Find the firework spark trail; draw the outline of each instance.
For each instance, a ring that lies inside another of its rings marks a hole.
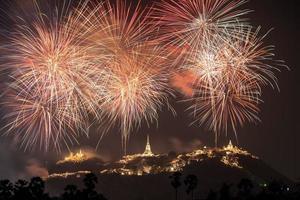
[[[260,121],[258,116],[259,110],[258,105],[262,102],[261,98],[263,86],[270,85],[277,88],[277,80],[274,71],[278,69],[268,64],[273,59],[272,47],[263,45],[262,41],[263,37],[258,37],[259,29],[253,32],[250,28],[246,31],[241,29],[236,31],[243,31],[244,36],[239,38],[227,36],[228,37],[207,42],[207,47],[202,49],[197,52],[190,52],[198,57],[193,57],[182,67],[187,70],[192,71],[197,78],[194,84],[195,95],[191,100],[195,103],[190,107],[196,119],[201,124],[207,124],[209,128],[217,134],[215,138],[217,143],[218,134],[222,131],[227,133],[228,128],[232,128],[235,134],[237,134],[237,125],[243,126],[246,122],[251,122]]]
[[[246,19],[241,17],[250,12],[249,10],[243,10],[237,9],[247,2],[247,0],[185,0],[181,1],[177,0],[170,0],[159,3],[153,16],[157,21],[160,27],[160,36],[158,40],[166,45],[171,50],[171,54],[173,53],[172,49],[179,49],[180,53],[176,57],[184,60],[186,51],[194,51],[202,47],[203,44],[207,41],[217,37],[221,38],[228,35],[235,35],[235,37],[239,37],[243,32],[236,33],[235,30],[239,27],[245,28],[249,26]]]
[[[155,46],[153,42],[149,40],[152,31],[154,27],[148,23],[151,11],[140,9],[140,0],[134,10],[132,5],[128,5],[122,1],[117,1],[115,5],[106,0],[104,5],[107,15],[103,18],[101,17],[103,7],[101,7],[99,12],[91,11],[97,16],[90,23],[95,25],[95,33],[91,36],[91,40],[94,45],[94,49],[95,61],[98,65],[99,75],[96,80],[98,88],[97,92],[101,99],[100,106],[102,113],[108,120],[108,128],[115,124],[119,124],[122,135],[123,146],[126,154],[126,145],[132,130],[139,127],[142,121],[145,121],[148,125],[158,118],[158,111],[163,104],[168,102],[167,98],[170,92],[168,85],[169,69],[166,65],[166,59],[161,48]],[[100,21],[96,14],[100,12]],[[106,54],[103,59],[102,54]]]
[[[220,132],[227,132],[228,128],[232,128],[235,134],[237,134],[237,126],[249,122],[258,121],[259,103],[262,102],[261,98],[263,86],[270,85],[274,88],[278,88],[277,81],[274,71],[278,69],[270,65],[273,57],[272,47],[264,46],[262,41],[264,37],[259,37],[259,28],[253,31],[252,26],[242,17],[250,11],[239,8],[248,1],[240,0],[233,1],[227,0],[186,0],[182,1],[170,0],[159,4],[159,6],[154,16],[160,26],[161,36],[158,40],[165,44],[166,48],[170,51],[169,55],[174,58],[174,63],[178,68],[179,72],[192,73],[195,81],[193,84],[193,97],[188,100],[193,102],[193,105],[189,108],[196,120],[200,125],[207,124],[208,128],[215,132],[215,140],[216,146]]]
[[[20,17],[13,32],[8,39],[10,45],[4,45],[5,59],[1,72],[9,71],[11,78],[7,97],[4,104],[13,111],[4,117],[9,120],[8,133],[15,131],[16,140],[26,149],[39,145],[47,151],[52,146],[59,150],[61,142],[67,144],[75,142],[79,132],[85,132],[91,114],[109,129],[116,124],[122,133],[122,143],[126,154],[126,145],[131,132],[145,122],[149,125],[157,121],[159,109],[167,103],[172,91],[168,85],[169,79],[174,72],[174,66],[180,72],[191,74],[193,78],[193,97],[189,100],[194,103],[190,108],[197,122],[208,125],[208,129],[214,130],[216,143],[220,132],[227,132],[230,127],[236,135],[238,126],[249,122],[258,121],[259,104],[261,101],[262,87],[269,85],[278,89],[275,72],[277,68],[272,66],[272,47],[263,45],[263,37],[259,37],[259,28],[255,31],[243,17],[249,11],[239,9],[247,0],[171,0],[158,4],[157,8],[142,9],[139,1],[134,5],[128,5],[125,1],[119,0],[115,3],[108,1],[81,1],[75,10],[69,10],[71,2],[66,0],[60,8],[49,9],[50,15],[43,13],[37,2],[30,20]]]
[[[15,139],[26,149],[31,148],[38,144],[42,150],[46,146],[43,145],[48,145],[52,142],[55,148],[59,149],[61,141],[61,137],[64,137],[63,142],[71,142],[76,141],[75,134],[67,134],[63,136],[61,135],[63,130],[67,128],[75,133],[73,129],[76,118],[72,116],[67,117],[65,111],[63,118],[59,113],[56,106],[54,107],[50,101],[45,99],[46,98],[40,99],[39,97],[44,95],[42,91],[36,91],[38,90],[30,91],[26,91],[26,86],[18,86],[24,88],[15,88],[15,91],[11,92],[8,98],[10,101],[5,103],[12,112],[4,117],[9,118],[14,118],[7,127],[10,127],[10,132],[17,128],[19,133],[15,135]]]
[[[93,64],[89,61],[90,57],[87,53],[89,47],[84,44],[86,35],[89,31],[86,27],[87,20],[80,17],[80,13],[84,12],[86,8],[86,3],[80,4],[76,11],[69,10],[70,5],[65,0],[61,10],[57,7],[50,17],[40,10],[39,4],[35,2],[35,12],[30,23],[24,19],[17,23],[17,27],[9,38],[10,43],[8,51],[11,53],[6,58],[10,61],[4,64],[11,72],[11,76],[13,80],[10,86],[9,99],[5,102],[8,107],[13,108],[12,114],[8,114],[5,118],[11,121],[8,125],[10,133],[16,130],[15,137],[20,138],[22,145],[26,148],[34,148],[34,144],[38,145],[46,151],[52,146],[60,151],[60,145],[63,141],[66,145],[71,141],[76,141],[77,132],[83,131],[88,114],[86,110],[96,114],[98,99],[93,92],[94,85],[92,84]]]
[[[165,59],[159,56],[158,52],[150,52],[150,55],[141,55],[145,50],[140,49],[136,50],[135,54],[132,53],[127,56],[115,61],[107,72],[107,81],[105,85],[103,93],[106,100],[103,104],[104,108],[107,112],[112,123],[119,122],[123,136],[123,144],[126,151],[126,143],[129,138],[129,134],[134,128],[138,128],[144,119],[148,125],[158,118],[158,110],[163,104],[168,102],[167,98],[171,92],[168,85],[168,81],[169,73],[166,68],[162,67],[164,63]],[[140,46],[144,49],[148,47]]]

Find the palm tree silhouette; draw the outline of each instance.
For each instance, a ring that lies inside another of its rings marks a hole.
[[[17,180],[14,184],[7,180],[0,180],[0,200],[107,200],[101,193],[96,192],[96,183],[98,183],[98,177],[94,174],[87,174],[83,180],[84,188],[80,190],[74,185],[67,185],[64,190],[63,194],[59,197],[50,197],[45,191],[45,182],[39,177],[32,178],[29,182],[25,180]]]
[[[182,185],[181,180],[181,176],[183,175],[179,172],[176,172],[169,177],[171,180],[171,184],[172,186],[175,190],[175,200],[179,199],[178,198],[178,188]]]
[[[185,177],[184,183],[187,187],[186,193],[189,194],[191,193],[192,200],[193,200],[194,196],[194,191],[196,188],[198,184],[198,180],[197,176],[193,175],[188,175],[187,177],[186,175],[186,179]]]

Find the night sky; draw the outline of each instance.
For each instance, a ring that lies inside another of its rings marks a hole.
[[[254,26],[262,25],[262,34],[273,28],[274,28],[265,40],[266,44],[275,45],[276,59],[284,60],[291,70],[289,71],[282,67],[282,72],[277,74],[279,80],[280,92],[278,92],[269,87],[265,89],[263,97],[264,103],[260,106],[261,110],[260,117],[263,122],[256,124],[249,124],[242,128],[238,128],[238,142],[241,147],[258,156],[271,166],[288,177],[295,180],[300,178],[300,147],[299,96],[300,74],[299,70],[300,46],[299,40],[300,32],[300,6],[297,4],[298,0],[287,0],[283,1],[267,0],[252,0],[243,7],[255,11],[247,15]],[[214,139],[213,134],[204,128],[200,128],[195,125],[189,125],[193,120],[186,111],[188,104],[180,102],[185,98],[178,92],[177,98],[170,100],[178,115],[174,116],[165,107],[160,113],[160,117],[157,125],[153,124],[149,127],[143,125],[140,130],[133,133],[128,144],[128,148],[129,153],[134,153],[143,151],[145,145],[146,135],[149,134],[154,153],[167,153],[173,150],[178,152],[191,150],[201,146],[213,146]],[[4,137],[0,137],[0,179],[5,178],[15,179],[35,175],[42,175],[46,173],[44,167],[49,165],[62,156],[54,152],[42,153],[37,150],[33,152],[24,152],[17,147],[10,138]],[[111,131],[108,135],[103,138],[97,151],[106,160],[113,160],[122,157],[121,138],[120,133],[116,129]],[[91,134],[89,139],[84,138],[80,139],[82,146],[74,146],[74,149],[85,148],[93,150],[97,144],[99,138],[101,134],[101,130],[97,130],[96,123],[91,129]],[[230,138],[236,145],[237,143],[232,133],[228,132],[228,138],[224,137],[220,140],[221,145],[227,144]],[[143,0],[144,5],[150,4],[154,1],[148,0]],[[0,7],[3,8],[2,2],[7,2],[11,0],[0,0]],[[4,113],[3,108],[0,112]]]

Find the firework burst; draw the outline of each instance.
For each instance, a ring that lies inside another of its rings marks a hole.
[[[90,56],[86,54],[88,46],[84,45],[85,37],[87,33],[84,22],[78,13],[83,12],[86,4],[82,4],[73,12],[69,10],[69,5],[66,0],[63,4],[62,9],[56,8],[50,16],[45,15],[40,9],[39,3],[35,2],[35,11],[30,22],[25,19],[18,22],[15,29],[9,38],[10,44],[8,47],[9,54],[5,66],[10,72],[12,82],[10,83],[9,100],[5,102],[8,107],[13,108],[12,113],[5,117],[10,121],[9,125],[9,132],[13,132],[16,137],[21,139],[23,146],[33,148],[35,143],[47,151],[50,146],[54,146],[58,151],[63,140],[66,144],[77,136],[76,130],[82,130],[88,114],[85,109],[92,111],[96,110],[94,103],[97,99],[92,91],[93,87],[91,77],[93,66],[89,60]]]
[[[195,77],[194,88],[194,96],[192,100],[194,103],[190,108],[199,123],[208,125],[209,129],[213,130],[216,134],[215,138],[217,143],[218,134],[222,131],[227,133],[229,127],[236,133],[238,124],[242,126],[247,122],[254,122],[259,121],[258,112],[259,114],[259,105],[262,101],[261,98],[263,86],[270,85],[277,88],[277,80],[274,71],[278,69],[271,66],[273,55],[272,51],[272,47],[263,45],[262,41],[263,37],[258,36],[259,30],[252,32],[250,27],[247,32],[243,30],[243,37],[238,38],[227,36],[226,38],[218,39],[206,42],[206,47],[196,52],[192,52],[193,56],[182,68],[193,73]]]
[[[168,85],[169,69],[166,65],[166,59],[161,48],[155,46],[153,42],[149,40],[153,26],[146,23],[148,19],[151,11],[141,10],[139,3],[134,10],[123,1],[117,1],[116,4],[112,4],[107,0],[102,8],[95,8],[100,11],[93,11],[96,15],[95,19],[90,23],[95,25],[95,32],[90,39],[94,45],[92,54],[95,55],[95,62],[99,71],[98,76],[95,80],[98,87],[97,93],[100,98],[99,107],[103,115],[108,116],[110,126],[118,122],[122,134],[124,150],[126,154],[126,143],[133,128],[138,128],[143,120],[148,124],[156,120],[158,116],[158,109],[165,103],[167,103],[167,98],[170,92]],[[103,18],[101,17],[103,12],[108,14]],[[97,17],[97,13],[100,13],[100,17]]]
[[[233,1],[229,0],[185,0],[181,1],[175,0],[169,0],[159,4],[153,16],[157,20],[160,27],[160,36],[158,40],[166,45],[171,51],[172,54],[175,49],[180,51],[181,57],[178,58],[182,59],[186,58],[185,51],[193,51],[201,48],[205,41],[213,39],[217,37],[221,38],[228,35],[240,36],[234,31],[239,27],[247,27],[247,21],[241,17],[249,12],[249,10],[239,10],[238,8],[246,2],[245,0],[237,0]],[[239,34],[243,34],[241,31]]]
[[[168,85],[169,72],[167,67],[163,67],[165,64],[165,58],[159,55],[158,50],[153,50],[156,52],[144,52],[145,50],[140,49],[124,57],[120,57],[112,63],[106,73],[104,89],[100,92],[104,95],[103,109],[109,117],[111,123],[119,122],[121,131],[123,136],[123,143],[126,153],[126,143],[129,138],[130,133],[134,128],[138,128],[143,120],[149,125],[158,118],[158,111],[162,106],[163,104],[168,102],[167,98],[171,92]],[[142,46],[138,48],[146,48],[148,47]]]
[[[210,130],[215,131],[215,141],[216,145],[220,132],[227,132],[230,127],[236,135],[238,125],[242,126],[247,122],[251,122],[258,121],[259,105],[262,101],[261,98],[263,86],[270,85],[277,88],[277,81],[274,71],[278,69],[270,65],[273,57],[272,48],[268,46],[264,46],[262,41],[264,37],[259,36],[259,27],[255,32],[249,23],[242,17],[250,11],[239,8],[248,1],[240,0],[233,1],[227,0],[186,0],[182,1],[170,0],[159,4],[154,16],[160,26],[161,36],[158,40],[165,45],[169,52],[170,57],[174,60],[173,64],[176,66],[180,73],[190,73],[194,80],[192,84],[193,90],[192,99],[193,105],[189,108],[196,120],[201,125],[206,124]]]
[[[126,145],[131,132],[144,122],[149,125],[157,120],[159,110],[164,104],[168,105],[168,98],[173,95],[169,85],[169,78],[176,72],[189,74],[193,81],[185,81],[193,87],[190,91],[193,104],[190,109],[199,124],[205,124],[216,133],[216,144],[220,132],[227,132],[231,128],[236,135],[238,126],[242,126],[247,122],[260,121],[258,116],[263,87],[269,85],[278,89],[277,80],[274,72],[272,47],[263,45],[263,37],[259,37],[259,29],[254,30],[243,17],[249,10],[238,9],[248,0],[168,0],[158,4],[156,8],[143,9],[139,0],[133,6],[121,0],[112,3],[108,0],[101,1],[81,1],[73,11],[69,0],[63,0],[63,4],[53,9],[50,5],[44,13],[40,4],[33,0],[34,12],[30,12],[30,19],[26,19],[27,15],[18,16],[13,31],[6,31],[11,34],[7,39],[7,43],[1,50],[6,53],[1,58],[1,74],[9,73],[8,88],[5,92],[5,99],[3,103],[11,111],[4,118],[8,121],[7,134],[13,134],[25,149],[37,147],[48,151],[52,146],[59,151],[61,143],[72,144],[82,131],[85,135],[91,115],[105,127],[104,133],[113,126],[118,125],[122,135],[122,142],[126,154]]]

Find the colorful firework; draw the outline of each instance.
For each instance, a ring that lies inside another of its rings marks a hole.
[[[25,149],[32,148],[37,145],[47,151],[52,145],[59,151],[61,142],[67,144],[75,142],[79,132],[86,132],[91,114],[108,129],[115,125],[119,127],[122,134],[122,142],[126,154],[126,145],[131,132],[144,122],[149,125],[157,120],[159,110],[173,93],[168,84],[170,78],[174,72],[173,66],[192,77],[192,90],[188,90],[193,104],[190,108],[197,121],[215,132],[216,143],[220,132],[227,132],[230,127],[236,135],[238,125],[242,126],[247,122],[258,121],[259,103],[261,102],[262,88],[267,85],[278,88],[274,71],[278,69],[272,66],[272,48],[263,44],[263,37],[259,37],[259,28],[255,32],[243,17],[250,11],[238,9],[248,0],[171,0],[158,4],[158,8],[142,9],[140,1],[135,5],[127,5],[126,1],[118,0],[114,4],[109,1],[80,1],[79,6],[73,10],[69,9],[71,1],[65,0],[61,6],[43,13],[38,3],[34,0],[35,12],[30,14],[30,20],[19,16],[14,30],[8,39],[9,43],[2,48],[7,52],[1,62],[5,61],[1,73],[9,71],[10,81],[7,97],[4,103],[12,111],[4,117],[8,120],[8,133],[12,133]]]
[[[94,47],[95,63],[98,63],[99,74],[96,85],[98,85],[98,95],[101,99],[99,107],[105,116],[108,116],[109,124],[119,123],[123,141],[123,145],[126,154],[126,143],[133,128],[137,128],[144,119],[148,124],[156,120],[158,116],[158,110],[163,104],[168,102],[167,98],[170,92],[168,85],[168,78],[170,74],[166,65],[166,59],[161,48],[154,45],[149,39],[153,26],[146,24],[151,11],[142,10],[138,4],[134,10],[123,1],[117,1],[116,4],[112,4],[107,0],[104,5],[107,14],[105,18],[101,18],[103,11],[101,6],[98,13],[93,11],[94,14],[100,13],[100,17],[96,17],[91,23],[97,27],[95,33],[90,37]]]
[[[239,36],[235,31],[239,26],[244,28],[248,26],[247,21],[241,17],[250,11],[237,9],[247,1],[245,0],[181,0],[183,1],[175,0],[170,0],[168,1],[164,1],[158,5],[154,17],[157,20],[160,27],[160,36],[158,40],[165,44],[170,49],[179,49],[183,55],[178,58],[184,58],[188,47],[188,51],[193,51],[201,48],[205,41],[213,39],[217,37],[221,38],[228,35],[234,35],[239,38]]]
[[[229,0],[186,0],[182,1],[170,0],[159,4],[156,14],[154,16],[160,26],[161,36],[158,40],[162,42],[168,49],[172,58],[180,73],[189,73],[193,78],[193,91],[188,93],[193,96],[190,100],[194,103],[190,108],[199,125],[207,124],[210,130],[215,131],[215,140],[216,146],[219,134],[223,131],[227,133],[228,128],[232,128],[236,135],[238,125],[259,120],[258,115],[259,110],[258,106],[261,101],[262,87],[266,85],[277,87],[277,82],[274,72],[277,69],[269,64],[273,57],[272,51],[272,47],[265,47],[262,42],[263,37],[258,36],[259,30],[252,32],[253,27],[242,17],[250,11],[238,9],[248,1],[242,0],[231,1]]]
[[[84,44],[86,32],[84,21],[78,14],[84,11],[86,4],[80,4],[75,13],[70,10],[66,0],[63,5],[62,9],[56,8],[54,14],[52,13],[51,17],[45,15],[40,9],[39,3],[35,2],[35,11],[30,22],[25,18],[18,22],[15,29],[9,38],[10,43],[8,49],[10,53],[7,57],[8,62],[4,66],[10,71],[12,82],[10,85],[9,98],[6,102],[7,107],[13,108],[12,112],[6,116],[10,122],[8,125],[9,129],[9,133],[13,132],[16,137],[21,139],[21,142],[25,148],[34,147],[34,143],[47,151],[52,144],[58,151],[63,140],[66,144],[78,134],[75,130],[82,130],[88,116],[85,108],[91,111],[96,110],[96,97],[92,91],[93,87],[92,82],[90,79],[93,72],[93,65],[90,61],[90,56],[86,53],[89,47]]]
[[[258,105],[261,103],[262,87],[266,85],[277,87],[277,80],[273,70],[278,70],[267,63],[273,59],[272,47],[263,45],[262,37],[258,37],[259,29],[253,33],[249,27],[247,33],[243,30],[243,37],[238,38],[229,36],[213,41],[207,41],[205,48],[195,52],[190,52],[193,54],[192,59],[188,60],[186,64],[182,68],[193,73],[195,77],[194,88],[194,96],[191,100],[195,103],[190,107],[197,121],[201,124],[207,124],[209,128],[215,132],[215,141],[217,145],[218,134],[222,131],[227,133],[228,128],[232,128],[236,135],[238,125],[242,126],[247,122],[260,121],[258,116],[259,110]]]
[[[131,132],[134,128],[138,128],[144,119],[148,125],[158,118],[158,111],[162,106],[163,104],[168,103],[168,97],[171,93],[168,84],[169,71],[167,67],[163,67],[165,64],[165,59],[159,55],[158,50],[153,50],[153,52],[148,52],[144,53],[146,46],[141,46],[139,50],[136,49],[134,53],[131,53],[124,57],[120,57],[109,65],[109,68],[106,72],[104,90],[101,91],[105,100],[102,105],[104,110],[109,118],[111,123],[119,122],[123,138],[123,143],[126,153],[126,143],[129,138]]]

